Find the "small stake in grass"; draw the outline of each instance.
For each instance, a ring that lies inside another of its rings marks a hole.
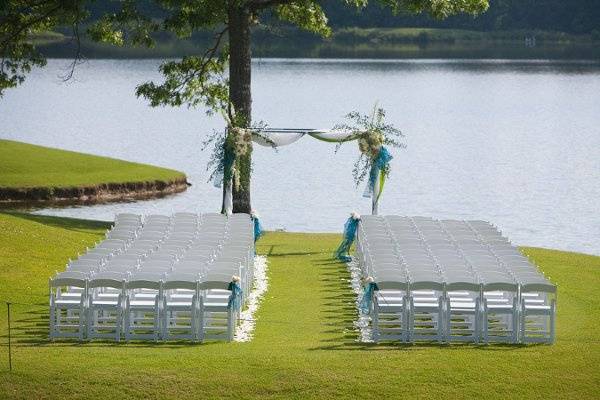
[[[12,371],[12,362],[11,341],[11,333],[10,312],[10,307],[11,303],[10,302],[6,302],[7,307],[7,311],[8,331],[8,345],[9,365],[9,371],[13,372]]]

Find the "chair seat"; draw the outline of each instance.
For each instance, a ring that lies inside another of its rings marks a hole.
[[[117,298],[119,297],[119,293],[100,293],[96,296],[99,298],[104,299],[108,299]]]
[[[414,308],[425,308],[430,309],[434,308],[437,309],[439,308],[439,304],[436,302],[416,302],[413,304]]]
[[[487,299],[487,303],[490,304],[506,304],[511,303],[513,302],[509,299],[505,298],[498,298],[496,299]]]
[[[413,300],[416,304],[417,302],[421,303],[425,302],[429,303],[430,302],[434,302],[437,304],[438,299],[434,297],[413,297]]]
[[[60,299],[55,299],[54,304],[59,305],[79,305],[81,304],[81,300],[79,299],[70,299],[58,298]]]
[[[175,302],[167,302],[167,304],[166,304],[168,308],[175,308],[179,307],[184,308],[190,308],[192,307],[192,303],[191,301],[187,302],[183,301],[179,301]]]
[[[403,299],[399,297],[379,297],[378,300],[380,306],[383,306],[391,304],[403,304]]]
[[[82,294],[83,293],[65,292],[64,292],[59,295],[61,296],[56,299],[80,299]]]
[[[91,305],[96,306],[111,306],[116,307],[120,304],[116,301],[106,300],[92,300]]]
[[[155,304],[155,301],[145,300],[134,300],[129,302],[131,303],[129,304],[131,308],[146,308],[150,307],[154,308]]]
[[[227,312],[228,308],[228,304],[226,303],[204,303],[204,311],[207,312]]]
[[[457,302],[451,301],[450,304],[450,306],[452,310],[459,309],[475,309],[476,305],[476,303],[474,302]]]
[[[526,310],[539,311],[547,311],[551,309],[551,307],[550,306],[540,305],[533,305],[525,304],[525,308]]]
[[[133,296],[133,298],[137,300],[148,299],[148,300],[152,299],[152,300],[156,298],[157,294],[153,293],[135,293]]]
[[[193,293],[187,294],[179,293],[175,293],[177,294],[172,294],[168,297],[171,299],[187,299],[191,300],[192,299],[194,295]]]
[[[487,309],[492,310],[512,310],[513,308],[512,304],[488,304],[487,307]]]
[[[220,294],[218,295],[208,294],[206,297],[207,300],[228,299],[229,299],[230,295],[228,294]]]
[[[525,305],[527,306],[532,305],[536,305],[543,304],[544,302],[544,300],[542,299],[525,299]]]

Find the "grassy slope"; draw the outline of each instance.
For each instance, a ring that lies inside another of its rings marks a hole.
[[[13,359],[15,371],[7,373],[7,348],[0,346],[0,398],[166,398],[198,396],[205,398],[354,398],[376,393],[378,397],[429,398],[577,398],[588,399],[597,397],[600,390],[600,342],[597,337],[600,326],[600,257],[531,248],[525,249],[559,285],[558,332],[557,342],[554,346],[392,345],[365,345],[357,343],[352,324],[354,318],[353,297],[347,281],[349,277],[343,265],[332,261],[330,255],[339,239],[339,235],[270,233],[260,241],[259,251],[269,255],[270,288],[260,310],[255,339],[249,343],[168,344],[47,343],[47,277],[68,259],[100,237],[105,225],[92,222],[16,214],[0,214],[0,299],[37,303],[36,307],[15,305],[13,321],[16,342]],[[6,332],[6,317],[3,309],[0,315],[0,332]]]
[[[142,182],[159,180],[164,181],[170,181],[177,178],[181,178],[185,175],[178,171],[103,157],[50,148],[6,140],[0,140],[0,187],[68,187],[91,186],[106,183]]]

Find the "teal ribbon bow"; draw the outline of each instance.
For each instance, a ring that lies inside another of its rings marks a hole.
[[[233,281],[229,283],[228,288],[232,293],[229,299],[228,304],[228,308],[237,311],[241,308],[241,303],[243,291],[237,282]]]
[[[254,241],[256,242],[263,234],[263,229],[259,219],[257,216],[252,216],[252,218],[254,226]]]
[[[370,313],[374,292],[380,290],[375,282],[369,282],[365,287],[359,305],[359,309],[362,314],[366,315]]]
[[[355,238],[358,224],[361,219],[357,218],[349,217],[344,226],[343,240],[335,252],[333,256],[341,261],[346,262],[350,262],[352,259],[349,254],[349,251]]]
[[[382,193],[385,183],[386,175],[383,171],[389,163],[393,158],[393,157],[383,145],[379,150],[377,157],[373,161],[370,172],[368,181],[367,186],[363,195],[365,197],[369,197],[376,196],[378,200]],[[379,189],[378,193],[374,194],[376,180],[379,173],[380,182]]]

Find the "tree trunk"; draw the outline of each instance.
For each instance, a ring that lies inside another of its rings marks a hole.
[[[229,96],[237,117],[236,125],[246,127],[251,126],[251,61],[250,36],[251,14],[246,8],[235,4],[240,2],[232,1],[228,11],[229,45],[230,56],[229,65]],[[239,188],[233,188],[233,213],[251,213],[250,183],[251,171],[251,149],[248,154],[239,159],[239,165],[240,183]]]

